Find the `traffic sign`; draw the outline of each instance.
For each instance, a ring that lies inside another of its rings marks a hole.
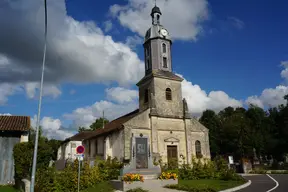
[[[83,161],[84,159],[84,154],[75,154],[76,158],[80,161]]]
[[[76,152],[79,154],[83,154],[85,151],[85,150],[84,146],[81,145],[76,148]]]

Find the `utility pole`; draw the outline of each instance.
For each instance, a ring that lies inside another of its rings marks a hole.
[[[44,11],[45,21],[44,25],[45,29],[44,34],[44,49],[43,54],[42,69],[40,86],[39,95],[38,112],[36,126],[36,134],[35,138],[34,149],[33,160],[31,177],[30,192],[34,192],[35,178],[36,171],[38,146],[39,134],[40,119],[41,111],[42,100],[43,88],[44,77],[45,67],[46,56],[47,42],[47,0],[44,0]]]
[[[104,113],[104,109],[103,112],[102,117],[103,115],[102,120],[102,127],[104,130],[105,124]]]

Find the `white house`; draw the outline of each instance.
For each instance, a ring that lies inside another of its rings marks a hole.
[[[81,132],[69,138],[68,138],[64,141],[62,143],[58,150],[57,159],[58,160],[68,160],[66,159],[75,160],[76,158],[75,154],[76,155],[77,154],[76,149],[78,146],[82,145],[82,141],[87,135],[85,131],[83,132]]]

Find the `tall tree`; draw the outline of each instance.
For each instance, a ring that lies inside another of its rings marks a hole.
[[[108,123],[110,123],[108,122],[110,121],[105,118],[99,118],[94,121],[96,122],[94,122],[90,125],[90,129],[93,130],[95,130],[103,127],[103,122],[104,124],[104,125]]]
[[[52,148],[52,160],[55,160],[53,161],[57,160],[57,158],[58,150],[61,145],[61,142],[63,141],[52,139],[48,141],[48,145]]]
[[[210,149],[212,158],[216,156],[217,155],[221,154],[220,144],[220,140],[222,135],[220,127],[220,120],[216,113],[214,111],[210,110],[205,110],[207,111],[204,111],[200,119],[199,120],[203,125],[209,129],[209,140],[211,151]]]
[[[84,127],[79,126],[81,127],[78,128],[78,131],[79,133],[84,131],[88,131],[92,129],[88,129]]]

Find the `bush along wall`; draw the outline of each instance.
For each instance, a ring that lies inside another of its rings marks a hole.
[[[65,169],[61,171],[58,171],[54,168],[50,168],[40,169],[37,171],[36,180],[35,192],[77,192],[78,174],[78,160],[76,160],[72,163],[67,165]],[[106,161],[101,160],[97,161],[97,165],[93,167],[90,166],[88,161],[84,161],[81,166],[80,190],[84,190],[88,188],[92,187],[102,182],[117,178],[120,174],[120,170],[122,167],[122,163],[115,159],[108,158]]]
[[[215,158],[214,161],[212,161],[208,159],[200,159],[193,157],[192,160],[192,164],[183,164],[178,167],[180,168],[175,169],[171,169],[171,167],[168,167],[164,165],[160,167],[162,167],[162,172],[166,171],[173,173],[177,173],[180,180],[191,180],[208,179],[229,180],[240,180],[238,181],[245,180],[240,176],[233,170],[228,168],[228,164],[227,163],[223,158],[219,157]]]
[[[13,152],[15,167],[15,180],[16,182],[22,179],[30,179],[33,155],[34,145],[32,142],[27,142],[23,143],[19,143],[14,146]],[[45,168],[49,166],[49,163],[51,159],[52,149],[46,142],[40,140],[39,142],[37,158],[37,169]]]

